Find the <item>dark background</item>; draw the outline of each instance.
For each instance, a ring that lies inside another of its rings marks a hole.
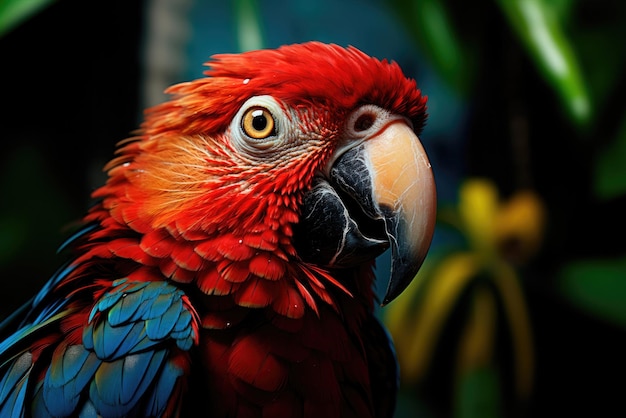
[[[127,137],[137,127],[139,112],[140,49],[143,20],[142,3],[114,1],[99,5],[80,1],[61,1],[45,9],[0,39],[0,51],[3,63],[0,69],[3,88],[1,176],[2,194],[0,209],[2,216],[2,263],[0,267],[5,289],[2,293],[2,312],[9,312],[28,298],[51,274],[62,258],[56,256],[55,251],[74,222],[80,219],[91,203],[89,196],[92,190],[105,180],[102,165],[113,153],[116,142]]]

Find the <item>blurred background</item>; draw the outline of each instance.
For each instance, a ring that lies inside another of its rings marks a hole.
[[[397,417],[460,417],[625,416],[626,362],[626,41],[626,2],[615,0],[359,0],[229,1],[165,0],[89,2],[74,0],[0,0],[0,71],[2,83],[0,178],[0,317],[9,314],[37,290],[64,260],[54,252],[91,203],[89,194],[106,180],[101,168],[112,155],[117,142],[129,136],[141,121],[142,109],[165,100],[162,91],[172,83],[200,77],[210,55],[313,40],[356,46],[372,56],[396,60],[429,98],[429,120],[421,138],[430,156],[438,186],[439,218],[432,249],[424,267],[404,295],[379,312],[393,336],[401,365],[401,392]]]

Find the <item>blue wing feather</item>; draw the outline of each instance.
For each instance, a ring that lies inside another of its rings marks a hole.
[[[170,334],[176,326],[177,322],[181,320],[181,314],[183,306],[182,300],[178,299],[169,301],[170,306],[163,314],[155,317],[146,322],[146,332],[151,339],[161,339]],[[164,296],[163,295],[158,298],[163,300]]]
[[[83,226],[77,231],[65,240],[65,242],[57,249],[57,253],[60,253],[75,243],[81,238],[85,236],[99,227],[98,223],[94,222]]]
[[[42,288],[37,294],[33,300],[32,305],[33,309],[35,309],[41,305],[44,299],[48,296],[53,293],[53,289],[73,271],[78,265],[67,263],[55,272],[55,273]],[[42,312],[37,319],[32,322],[38,322],[42,320],[41,317],[49,314],[44,313],[52,310],[53,306],[46,305]]]
[[[164,410],[167,405],[167,400],[172,392],[173,391],[175,382],[183,375],[183,371],[172,362],[167,362],[164,366],[161,372],[155,388],[146,404],[146,416],[157,416]]]
[[[90,398],[99,412],[104,416],[126,416],[139,406],[140,399],[145,395],[148,388],[152,385],[166,358],[167,350],[155,350],[129,355],[115,361],[103,363],[97,372],[90,386]]]
[[[173,301],[170,297],[169,292],[165,293],[167,289],[154,289],[157,291],[152,303],[149,307],[151,311],[147,314],[152,318],[156,318],[165,314],[165,313],[170,307]]]
[[[9,394],[23,377],[25,376],[32,365],[32,362],[30,353],[25,353],[12,363],[9,370],[0,381],[0,399],[6,399],[9,395]]]
[[[184,371],[172,359],[175,350],[190,350],[196,340],[194,314],[183,301],[184,293],[174,285],[166,282],[133,282],[123,279],[114,282],[113,287],[96,302],[89,315],[89,324],[84,328],[82,344],[69,345],[63,341],[55,348],[42,381],[28,384],[33,364],[29,352],[16,356],[0,366],[0,416],[23,416],[25,410],[31,411],[34,417],[43,416],[160,416],[168,405]],[[4,348],[16,349],[18,343],[44,326],[56,322],[69,312],[58,307],[43,309],[38,317],[44,321],[27,325],[18,330]],[[58,275],[67,275],[67,268]],[[32,390],[34,394],[25,393]]]
[[[32,359],[30,353],[26,353],[21,356],[11,365],[9,370],[0,382],[0,416],[5,417],[20,417],[24,416],[24,402],[28,378],[28,373],[32,366]]]
[[[0,416],[4,417],[13,418],[23,418],[25,415],[25,404],[24,400],[26,395],[27,384],[27,380],[22,380],[17,383],[14,391],[10,395],[5,404],[0,410]]]
[[[44,301],[49,295],[53,293],[53,289],[77,267],[69,264],[60,268],[42,288],[37,295],[27,302],[12,315],[1,322],[0,327],[0,331],[7,331],[10,327],[15,328],[13,333],[0,342],[0,353],[6,353],[13,346],[26,338],[48,321],[60,314],[69,301],[67,298],[59,298],[49,301],[46,305]]]
[[[94,354],[88,351],[81,345],[75,345],[64,348],[66,349],[62,351],[58,349],[55,353],[55,358],[52,362],[44,378],[43,385],[45,389],[42,393],[44,397],[44,402],[46,406],[46,411],[55,416],[69,416],[76,410],[80,400],[82,392],[95,373],[100,363]]]

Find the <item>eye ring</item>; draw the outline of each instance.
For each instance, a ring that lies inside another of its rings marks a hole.
[[[386,124],[390,117],[390,113],[386,110],[376,105],[370,104],[365,104],[355,109],[348,117],[346,123],[346,134],[353,138],[364,138],[378,131]]]
[[[372,112],[364,112],[358,116],[354,122],[353,128],[355,132],[361,132],[365,131],[369,129],[373,126],[376,121],[376,115]]]
[[[271,112],[262,106],[254,106],[246,110],[242,118],[241,127],[244,133],[252,139],[264,139],[276,135],[276,122]]]

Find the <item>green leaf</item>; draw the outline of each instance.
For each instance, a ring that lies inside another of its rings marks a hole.
[[[398,18],[404,23],[406,28],[416,40],[444,80],[458,91],[464,93],[468,91],[472,80],[472,66],[467,46],[462,43],[456,31],[455,26],[446,10],[444,2],[437,0],[393,0],[390,4]]]
[[[31,16],[53,2],[53,0],[0,0],[0,36],[4,35]]]
[[[626,166],[625,162],[626,150],[626,115],[624,115],[622,125],[615,140],[601,151],[596,158],[593,176],[595,192],[601,198],[608,199],[617,197],[626,194]]]
[[[550,2],[539,0],[496,0],[499,6],[540,70],[559,96],[572,120],[582,125],[588,124],[592,118],[592,110],[589,96],[575,52],[570,41],[565,35],[561,26],[563,15],[559,16],[558,12],[565,13],[569,9],[561,5],[555,8]]]
[[[470,371],[461,377],[458,388],[456,392],[454,418],[494,418],[502,416],[501,409],[501,402],[500,383],[497,375],[495,371],[492,367],[485,367]]]
[[[263,48],[264,44],[262,30],[261,18],[258,9],[258,5],[256,0],[236,0],[234,3],[238,43],[240,51],[246,51],[259,49]]]
[[[595,316],[616,324],[626,327],[626,257],[615,259],[596,259],[573,262],[563,268],[559,275],[558,284],[562,296],[581,309],[590,313]]]

